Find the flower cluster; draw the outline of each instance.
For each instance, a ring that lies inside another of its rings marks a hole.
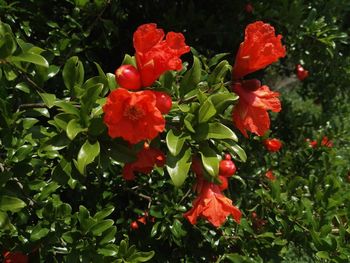
[[[190,47],[185,44],[185,37],[180,33],[169,32],[165,37],[164,31],[152,23],[139,26],[134,34],[133,41],[135,52],[136,67],[132,65],[122,65],[115,72],[115,77],[119,87],[110,93],[103,108],[104,114],[104,121],[108,128],[108,135],[113,138],[121,137],[133,145],[144,142],[143,148],[136,153],[136,160],[125,164],[122,171],[123,179],[128,180],[134,180],[136,173],[149,174],[155,166],[162,168],[165,164],[165,154],[157,148],[151,147],[148,143],[165,130],[165,120],[163,115],[168,114],[172,106],[172,98],[165,92],[152,90],[151,86],[165,72],[169,70],[182,70],[182,63],[180,56],[190,51]],[[242,79],[249,74],[263,68],[285,56],[285,48],[281,42],[282,35],[276,36],[274,28],[268,24],[258,21],[247,26],[244,39],[239,48],[233,68],[232,75],[233,80],[232,89],[239,97],[239,101],[234,107],[232,113],[232,119],[236,127],[241,131],[244,136],[248,137],[247,131],[263,136],[270,126],[268,110],[276,112],[281,111],[281,104],[278,98],[279,93],[271,91],[268,86],[264,85],[257,79]],[[193,202],[193,207],[183,215],[192,224],[196,224],[199,218],[204,218],[216,227],[220,227],[230,214],[238,224],[241,218],[241,211],[222,192],[228,188],[230,178],[236,173],[236,167],[229,154],[225,154],[224,158],[219,163],[218,173],[215,178],[208,176],[201,159],[193,156],[192,169],[197,179],[194,186],[197,196]],[[282,147],[282,143],[277,139],[268,139],[263,141],[267,151],[276,152]],[[139,223],[145,224],[146,220],[143,216],[139,220],[131,222],[130,229],[137,229]],[[270,181],[275,179],[271,170],[266,176]]]
[[[278,113],[281,109],[281,105],[278,98],[279,93],[270,91],[269,87],[265,85],[261,85],[260,81],[255,79],[251,80],[241,80],[244,76],[261,69],[276,61],[280,58],[285,56],[286,52],[285,48],[281,42],[282,35],[275,35],[275,31],[272,26],[261,21],[258,21],[247,26],[245,33],[245,39],[240,45],[236,58],[233,70],[233,91],[240,96],[239,102],[235,106],[232,115],[232,119],[236,126],[242,133],[246,137],[248,137],[247,130],[261,136],[270,128],[270,119],[267,110],[271,110]]]
[[[159,92],[151,90],[145,90],[134,92],[128,90],[138,90],[142,87],[149,87],[167,70],[182,70],[182,62],[179,57],[183,54],[189,52],[190,48],[185,43],[184,36],[180,33],[169,32],[164,39],[164,33],[162,29],[158,29],[156,24],[151,23],[149,24],[141,25],[134,34],[133,39],[134,44],[137,69],[131,65],[124,65],[116,70],[116,80],[120,87],[109,94],[107,101],[103,108],[105,114],[104,121],[108,128],[108,132],[111,138],[121,137],[132,144],[135,144],[144,140],[152,140],[161,132],[165,130],[165,121],[162,114],[166,114],[170,111],[171,105],[171,100],[170,96],[163,92]]]
[[[222,181],[221,185],[215,184],[204,179],[202,163],[199,159],[195,158],[192,163],[192,169],[197,177],[197,182],[195,188],[198,194],[197,198],[193,201],[193,205],[192,209],[185,213],[184,216],[191,224],[196,224],[198,218],[204,218],[214,225],[216,227],[220,227],[226,220],[227,216],[231,214],[237,223],[240,223],[241,211],[236,207],[232,205],[232,200],[231,200],[223,195],[222,191],[227,188],[227,178],[232,176],[235,172],[236,168],[229,154],[225,155],[225,160],[220,162],[219,177]]]

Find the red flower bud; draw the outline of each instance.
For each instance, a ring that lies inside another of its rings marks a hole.
[[[139,222],[145,225],[146,223],[146,217],[144,216],[140,217],[136,220]]]
[[[139,227],[137,222],[136,221],[132,221],[130,225],[131,229],[133,230],[137,230]]]
[[[271,139],[267,139],[263,141],[263,143],[268,151],[272,152],[276,152],[279,151],[282,146],[282,144],[280,140],[275,138]]]
[[[171,110],[172,104],[172,98],[165,92],[153,91],[153,92],[156,97],[156,106],[162,114],[166,114]]]
[[[131,65],[121,65],[115,72],[115,77],[118,84],[122,87],[126,89],[133,90],[137,90],[141,88],[141,79],[139,71],[133,66]]]
[[[233,175],[236,171],[236,167],[234,163],[231,159],[231,156],[228,154],[225,155],[225,160],[220,161],[219,168],[219,175],[229,177]]]
[[[296,73],[299,80],[302,81],[308,77],[309,75],[309,71],[304,69],[299,63],[296,67]]]
[[[275,175],[274,175],[272,170],[268,170],[265,174],[265,176],[268,180],[273,181],[277,180],[276,179]]]
[[[219,180],[220,178],[221,184],[219,186],[220,191],[223,191],[227,189],[228,187],[228,181],[227,177],[219,175]]]

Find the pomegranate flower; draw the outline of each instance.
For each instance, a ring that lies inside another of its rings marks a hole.
[[[184,214],[184,217],[193,225],[197,223],[197,219],[202,217],[208,220],[212,224],[216,227],[220,227],[226,220],[227,216],[231,214],[234,218],[237,223],[240,223],[241,211],[236,207],[232,205],[232,201],[228,198],[223,195],[218,185],[205,181],[203,181],[200,193],[198,197],[194,200],[193,204],[193,208]]]
[[[237,80],[252,72],[262,69],[272,63],[277,61],[280,58],[285,56],[286,52],[285,46],[282,46],[281,40],[283,36],[279,35],[275,36],[275,29],[270,25],[261,21],[257,21],[248,25],[245,30],[245,37],[244,41],[240,45],[239,50],[237,54],[233,70],[233,78]]]
[[[238,129],[240,130],[245,137],[248,137],[247,130],[260,136],[264,135],[270,126],[270,119],[267,110],[271,110],[278,113],[281,109],[281,104],[278,98],[279,93],[270,91],[269,86],[261,86],[254,90],[245,88],[244,82],[240,83],[235,83],[232,90],[240,96],[238,103],[234,107],[232,115],[233,121]],[[250,83],[251,81],[247,82]]]
[[[182,70],[182,63],[180,56],[190,51],[190,47],[186,45],[184,36],[180,33],[170,32],[166,35],[164,41],[164,30],[157,28],[157,25],[153,23],[145,24],[138,27],[133,36],[133,40],[137,65],[139,71],[141,75],[142,85],[145,87],[152,85],[165,71],[172,70]]]
[[[164,153],[160,150],[155,148],[151,148],[148,144],[145,144],[144,148],[140,151],[137,154],[137,160],[134,162],[125,164],[125,165],[122,172],[124,180],[134,180],[135,178],[134,172],[138,172],[148,174],[152,171],[155,165],[159,167],[160,167],[164,166],[165,162],[165,157]]]
[[[165,129],[165,121],[160,111],[156,106],[156,98],[152,91],[148,91],[130,92],[122,88],[118,88],[110,93],[107,99],[107,101],[103,108],[104,114],[104,121],[108,128],[108,133],[111,138],[121,137],[128,142],[135,144],[143,140],[150,140],[154,138]]]
[[[263,141],[263,143],[268,151],[272,152],[276,152],[279,151],[282,146],[282,142],[278,139],[274,138],[272,139],[267,139]]]
[[[268,180],[273,181],[277,180],[276,179],[276,176],[274,175],[272,170],[268,170],[265,174],[265,176]]]

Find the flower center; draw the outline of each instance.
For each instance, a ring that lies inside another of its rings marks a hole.
[[[129,119],[135,121],[133,120],[137,120],[144,116],[145,114],[142,108],[139,107],[135,105],[129,105],[131,106],[127,106],[125,110],[123,115]]]

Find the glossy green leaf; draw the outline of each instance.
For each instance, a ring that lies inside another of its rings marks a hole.
[[[26,203],[20,199],[16,197],[12,196],[4,195],[0,195],[0,210],[3,211],[19,212],[22,208],[26,207]]]
[[[209,76],[207,82],[208,80],[208,85],[210,86],[217,83],[223,82],[226,74],[230,71],[231,67],[228,61],[224,60],[225,61],[222,61],[217,65],[213,71]]]
[[[247,160],[247,156],[244,150],[237,144],[234,141],[230,140],[221,140],[223,141],[219,141],[224,144],[232,154],[236,154],[241,160],[241,161],[245,162]]]
[[[40,96],[43,100],[45,104],[48,108],[52,108],[55,104],[56,98],[55,94],[43,93],[39,93]]]
[[[81,174],[84,174],[86,166],[94,161],[95,158],[99,155],[100,151],[100,145],[98,141],[97,140],[94,144],[90,144],[89,140],[88,142],[87,140],[82,146],[78,154],[77,160],[75,163],[78,170]]]
[[[84,78],[84,70],[82,62],[81,62],[77,56],[73,56],[66,61],[62,74],[64,82],[65,85],[68,90],[73,91],[75,86],[79,86],[79,87],[83,84]]]
[[[109,231],[107,231],[103,233],[101,238],[102,238],[99,243],[99,244],[104,245],[102,244],[113,243],[115,241],[116,231],[117,233],[117,228],[114,226],[109,228]]]
[[[128,262],[146,262],[153,258],[155,253],[154,251],[151,251],[147,252],[137,252],[132,255],[133,256],[128,257]]]
[[[183,148],[181,153],[180,153],[176,156],[174,156],[169,153],[167,160],[166,168],[175,186],[180,187],[184,182],[188,175],[189,170],[191,165],[191,148],[187,148],[187,149]]]
[[[0,21],[0,58],[3,59],[4,59],[11,55],[16,51],[17,45],[14,34],[13,33],[10,26],[7,24]]]
[[[101,236],[103,232],[110,228],[114,223],[114,221],[110,219],[106,219],[108,220],[105,220],[98,222],[90,229],[91,233],[95,236]]]
[[[195,56],[193,56],[193,63],[192,68],[188,71],[186,73],[180,83],[180,88],[179,92],[181,97],[184,97],[187,93],[196,88],[201,79],[201,63],[199,59]]]
[[[19,83],[15,86],[15,88],[24,92],[28,94],[32,91],[31,90],[28,84],[29,83],[23,82]]]
[[[203,165],[205,169],[212,177],[216,177],[218,174],[219,170],[219,166],[220,158],[219,158],[214,150],[210,148],[208,144],[201,144],[199,150],[200,148],[200,153]]]
[[[219,63],[220,60],[229,55],[231,54],[229,53],[220,53],[218,54],[217,54],[209,60],[208,65],[208,67],[211,67]]]
[[[137,67],[135,57],[133,56],[128,55],[130,54],[125,54],[124,59],[123,57],[122,65],[134,65],[132,66]]]
[[[65,101],[56,101],[55,104],[55,106],[59,107],[63,111],[66,113],[72,114],[78,117],[80,116],[79,110],[74,106],[70,103]]]
[[[229,128],[223,124],[217,122],[215,123],[206,123],[200,124],[197,128],[197,135],[199,140],[216,139],[229,139],[234,141],[238,141],[238,139],[235,133]]]
[[[216,114],[216,110],[211,100],[208,99],[200,106],[198,116],[198,122],[201,123],[207,122],[209,120]]]
[[[43,227],[39,224],[36,226],[35,226],[30,235],[30,240],[32,241],[36,241],[41,239],[46,236],[47,236],[47,234],[51,231],[48,229]]]
[[[103,209],[104,210],[99,211],[94,215],[94,219],[99,220],[101,220],[110,215],[115,209],[114,207],[107,207]]]
[[[76,135],[83,131],[84,131],[84,127],[83,129],[77,119],[73,119],[71,120],[70,120],[66,128],[66,132],[69,139],[72,140],[76,137]]]
[[[6,212],[4,212],[0,211],[0,229],[6,229],[6,228],[10,222],[8,216]]]
[[[49,64],[46,59],[42,56],[38,54],[30,53],[23,53],[16,56],[12,56],[7,59],[11,62],[27,62],[35,64],[48,68],[49,66]]]
[[[221,113],[227,109],[230,105],[233,105],[234,101],[238,100],[239,97],[234,93],[230,92],[232,93],[226,92],[228,93],[219,93],[211,95],[209,98],[213,104],[217,112]]]
[[[179,135],[174,134],[173,130],[171,129],[170,129],[167,134],[166,139],[167,146],[171,154],[174,156],[178,155],[181,151],[185,141],[186,141],[186,137],[182,136],[181,134]]]

